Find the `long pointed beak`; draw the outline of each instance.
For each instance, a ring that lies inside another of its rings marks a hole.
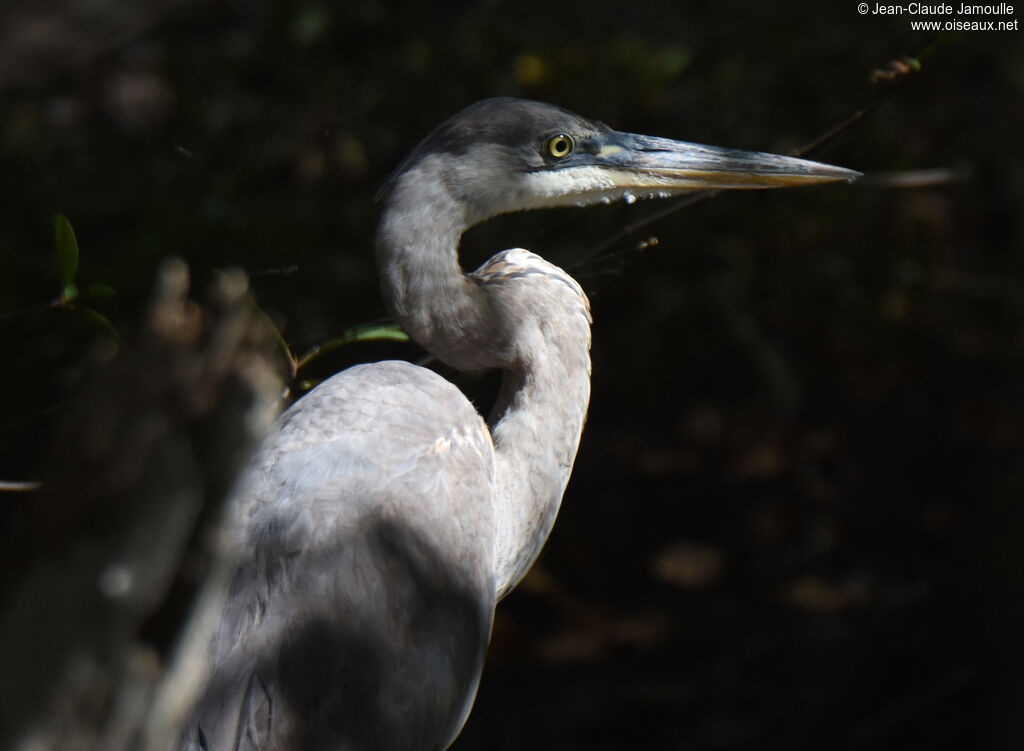
[[[862,175],[858,172],[813,161],[767,153],[724,148],[629,133],[614,132],[591,144],[591,164],[602,168],[616,188],[657,193],[702,189],[758,189],[799,186],[840,181],[851,182]]]

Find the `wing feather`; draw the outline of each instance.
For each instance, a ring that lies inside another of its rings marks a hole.
[[[494,603],[493,445],[483,420],[461,392],[435,373],[400,361],[354,367],[325,382],[285,413],[241,480],[233,502],[242,561],[211,648],[212,678],[189,731],[192,747],[210,749],[360,749],[443,748],[456,736],[471,706],[489,637]]]

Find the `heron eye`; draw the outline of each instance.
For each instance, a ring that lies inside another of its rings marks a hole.
[[[559,133],[551,137],[547,143],[547,149],[550,155],[556,159],[560,159],[570,154],[574,147],[574,142],[571,136],[563,133]]]

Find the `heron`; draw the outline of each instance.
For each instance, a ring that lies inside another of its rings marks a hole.
[[[621,132],[553,105],[506,97],[478,102],[443,123],[416,146],[383,185],[376,247],[383,297],[391,314],[413,340],[455,371],[502,370],[498,400],[486,420],[456,386],[429,369],[401,361],[357,365],[326,380],[283,413],[239,481],[231,502],[239,564],[209,647],[209,676],[178,747],[193,750],[280,749],[284,751],[439,751],[450,746],[467,719],[477,691],[497,603],[516,586],[533,564],[552,529],[576,456],[590,397],[591,318],[588,297],[568,273],[525,249],[504,250],[469,274],[459,265],[459,242],[465,230],[496,215],[515,211],[674,195],[701,189],[756,189],[851,181],[860,173],[808,160]]]

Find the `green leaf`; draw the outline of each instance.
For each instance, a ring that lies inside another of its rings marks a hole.
[[[101,332],[109,336],[115,341],[120,342],[120,337],[114,325],[103,315],[94,309],[84,305],[75,305],[72,309],[77,313],[82,316],[95,328]]]
[[[79,257],[79,249],[73,228],[67,218],[59,213],[54,220],[54,240],[62,292],[62,301],[72,301],[79,295],[74,281],[78,271]]]
[[[319,357],[342,346],[361,341],[377,341],[384,340],[402,342],[408,342],[410,337],[396,324],[390,323],[388,324],[367,324],[355,326],[348,329],[340,336],[317,345],[305,354],[298,360],[297,369],[301,369]]]
[[[345,342],[386,340],[390,341],[405,342],[411,341],[408,336],[396,323],[387,324],[372,324],[356,326],[350,329],[341,337]]]
[[[118,296],[115,289],[110,285],[99,283],[89,284],[84,293],[83,297],[90,300],[107,299]]]

